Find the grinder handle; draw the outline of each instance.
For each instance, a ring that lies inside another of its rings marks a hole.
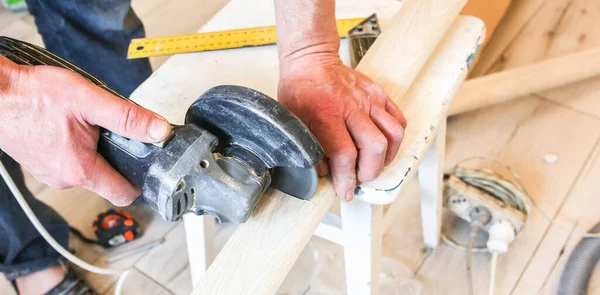
[[[139,188],[142,188],[147,174],[147,169],[173,134],[166,140],[158,144],[147,144],[125,138],[101,127],[98,145],[98,151],[111,165],[131,182]],[[7,37],[0,36],[0,54],[18,64],[35,66],[38,65],[45,65],[54,66],[66,69],[78,74],[108,92],[130,103],[137,104],[113,90],[106,83],[69,62],[38,46]]]

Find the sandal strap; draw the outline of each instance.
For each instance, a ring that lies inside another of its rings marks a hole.
[[[64,279],[56,286],[44,295],[98,295],[87,283],[77,276],[77,274],[71,269],[69,269]]]

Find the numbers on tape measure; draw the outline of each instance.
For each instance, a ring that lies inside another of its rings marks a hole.
[[[276,42],[276,31],[274,26],[257,28],[241,29],[227,31],[203,33],[177,36],[137,39],[132,40],[128,52],[128,58],[139,58],[180,53],[196,52],[212,50],[228,49],[273,44]],[[366,18],[355,18],[353,19],[337,20],[338,32],[341,37],[345,36],[350,29]]]

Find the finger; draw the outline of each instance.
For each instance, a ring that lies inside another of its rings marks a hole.
[[[90,171],[90,177],[83,187],[84,188],[92,191],[103,197],[112,203],[117,206],[126,206],[132,203],[141,193],[136,187],[129,182],[106,162],[103,157],[96,153],[96,156]]]
[[[397,120],[403,128],[404,129],[406,129],[407,125],[407,121],[405,117],[402,112],[394,102],[388,97],[385,104],[385,110]]]
[[[388,145],[385,160],[385,166],[391,163],[395,157],[400,147],[402,141],[404,137],[404,129],[400,122],[390,114],[384,110],[378,107],[373,107],[371,110],[371,118],[376,125],[379,129],[384,134],[387,139]]]
[[[346,119],[346,124],[351,135],[358,150],[358,180],[362,182],[374,180],[381,172],[383,168],[388,144],[386,138],[369,117],[367,113],[361,110],[356,110],[348,115]]]
[[[332,176],[334,188],[338,196],[347,201],[352,200],[357,183],[356,176],[356,167],[357,151],[350,135],[347,131],[346,124],[342,118],[328,117],[321,120],[315,120],[310,124],[310,128],[322,145],[326,155],[329,159],[329,167]]]
[[[318,176],[320,177],[324,177],[328,175],[329,173],[329,169],[328,160],[325,158],[324,158],[316,165]]]
[[[94,87],[97,89],[92,90],[92,96],[86,103],[79,106],[79,110],[86,122],[103,127],[120,135],[132,139],[144,142],[159,142],[165,139],[171,133],[171,127],[167,120],[161,116],[144,108],[110,94],[100,88]]]

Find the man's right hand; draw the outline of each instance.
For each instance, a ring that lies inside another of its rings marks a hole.
[[[58,189],[80,187],[88,189],[97,193],[118,206],[129,205],[141,192],[110,166],[96,150],[99,137],[99,126],[103,127],[125,137],[144,142],[159,142],[166,138],[172,128],[166,119],[148,110],[125,101],[112,95],[76,74],[64,69],[47,66],[18,66],[0,55],[0,148],[27,169],[36,179]]]

